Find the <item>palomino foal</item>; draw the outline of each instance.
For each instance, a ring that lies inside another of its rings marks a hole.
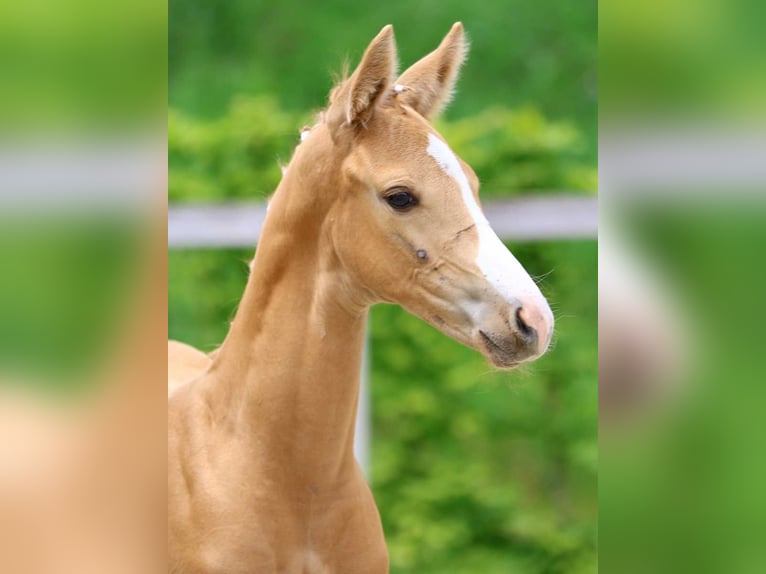
[[[185,345],[171,343],[169,366],[174,387],[169,397],[168,502],[169,571],[189,573],[325,573],[360,574],[388,572],[388,557],[378,512],[352,451],[364,333],[368,307],[379,301],[397,303],[459,341],[484,353],[495,366],[508,368],[541,355],[547,349],[553,326],[552,312],[534,282],[492,231],[477,200],[478,181],[473,171],[454,154],[428,121],[448,102],[466,51],[462,26],[456,23],[437,49],[395,79],[396,57],[392,27],[386,26],[371,43],[354,73],[331,93],[329,107],[298,146],[271,203],[246,290],[225,342],[212,359]]]

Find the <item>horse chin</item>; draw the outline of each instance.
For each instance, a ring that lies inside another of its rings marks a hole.
[[[492,353],[484,353],[484,355],[488,360],[493,367],[499,370],[511,370],[516,368],[521,365],[523,361],[517,361],[512,358],[505,356],[500,356],[496,354]]]
[[[478,333],[481,344],[479,349],[482,353],[495,368],[506,370],[514,369],[524,362],[514,350],[498,343],[486,333],[480,330]]]
[[[473,325],[458,325],[445,321],[440,315],[415,313],[410,311],[414,315],[419,317],[452,339],[482,354],[493,367],[500,370],[510,370],[516,368],[525,361],[519,355],[516,349],[497,343],[488,335],[481,330],[477,331]]]

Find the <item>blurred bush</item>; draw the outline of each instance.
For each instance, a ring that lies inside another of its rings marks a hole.
[[[468,61],[461,74],[459,94],[447,111],[448,118],[464,117],[493,105],[515,108],[534,102],[546,117],[570,119],[586,136],[590,159],[596,160],[597,37],[598,9],[597,1],[548,0],[543,7],[525,0],[486,0],[478,3],[459,0],[424,1],[398,0],[377,3],[330,0],[320,3],[301,0],[170,0],[169,9],[168,53],[170,105],[208,117],[222,116],[237,93],[277,93],[285,109],[302,111],[323,103],[331,86],[332,71],[338,71],[342,61],[357,62],[370,39],[386,24],[393,24],[402,70],[435,48],[454,22],[462,20],[471,43]]]
[[[450,145],[482,178],[482,197],[506,195],[521,191],[576,191],[595,192],[597,188],[597,170],[595,165],[587,159],[586,142],[582,134],[572,122],[548,120],[534,107],[524,107],[512,110],[500,107],[491,107],[477,114],[451,122],[438,122],[437,126]]]
[[[204,201],[228,199],[263,199],[275,189],[281,178],[279,163],[287,164],[298,137],[298,126],[312,122],[312,115],[291,113],[280,108],[271,96],[236,97],[225,116],[212,120],[196,119],[175,109],[170,110],[168,120],[169,201]],[[528,107],[515,110],[492,108],[453,122],[440,122],[439,128],[449,143],[483,178],[483,197],[505,195],[529,189],[595,191],[597,184],[596,167],[585,158],[587,151],[581,134],[572,123],[548,120],[537,110]]]
[[[597,462],[597,335],[594,328],[597,300],[595,289],[596,259],[595,241],[512,246],[514,252],[532,273],[556,268],[543,287],[552,303],[567,312],[558,319],[555,349],[522,372],[495,372],[477,353],[452,340],[395,306],[374,307],[371,320],[373,435],[372,482],[386,532],[394,573],[540,573],[581,574],[596,572]]]
[[[596,191],[596,3],[553,0],[544,7],[522,0],[415,2],[358,3],[341,0],[312,4],[304,1],[231,0],[227,1],[172,0],[169,5],[169,198],[171,202],[261,200],[274,191],[281,177],[279,165],[288,163],[302,125],[314,123],[309,109],[324,104],[332,75],[345,58],[354,64],[373,35],[385,24],[394,24],[402,69],[436,47],[453,22],[461,19],[471,39],[471,51],[460,81],[459,94],[437,128],[482,179],[482,198],[563,190],[590,193]],[[540,285],[557,313],[556,342],[550,353],[523,371],[496,373],[479,354],[462,346],[395,306],[376,305],[371,311],[372,450],[370,478],[383,521],[394,574],[534,574],[583,574],[597,571],[597,361],[596,240],[512,245],[513,251],[533,276],[546,276]],[[247,279],[253,249],[235,250],[178,250],[168,253],[169,335],[209,352],[223,340]]]
[[[297,129],[300,125],[300,118],[280,109],[273,98],[266,96],[251,98],[239,98],[234,101],[227,114],[218,119],[206,121],[192,118],[177,110],[169,109],[168,128],[169,201],[193,200],[200,201],[219,199],[251,199],[264,198],[275,189],[281,178],[279,161],[288,162],[290,153],[297,139]]]

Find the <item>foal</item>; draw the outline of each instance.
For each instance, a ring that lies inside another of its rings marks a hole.
[[[478,181],[472,169],[457,157],[428,121],[448,103],[467,48],[460,23],[454,25],[439,47],[397,78],[392,26],[387,26],[372,40],[355,72],[331,92],[329,107],[299,145],[272,200],[245,293],[226,340],[213,359],[178,343],[171,344],[169,366],[175,385],[169,399],[168,486],[169,571],[189,573],[315,573],[371,574],[388,572],[388,558],[378,511],[352,451],[363,341],[368,308],[377,302],[397,303],[455,339],[482,352],[497,367],[508,368],[541,355],[547,349],[553,326],[552,313],[536,285],[491,229],[478,204]]]

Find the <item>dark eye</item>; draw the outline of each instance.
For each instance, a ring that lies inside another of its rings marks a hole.
[[[417,198],[406,188],[393,188],[386,194],[385,199],[391,207],[398,211],[406,211],[414,207],[418,204]]]

